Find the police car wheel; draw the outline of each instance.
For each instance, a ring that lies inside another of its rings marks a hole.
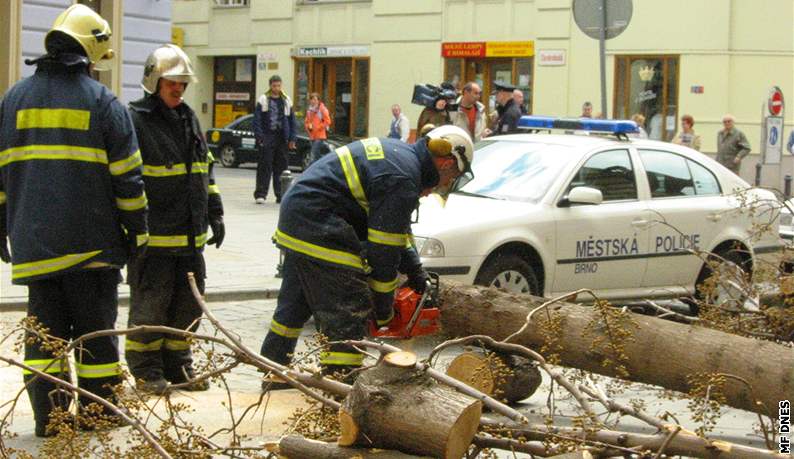
[[[220,161],[223,166],[229,168],[236,168],[239,164],[236,159],[236,152],[233,146],[229,145],[226,145],[221,148],[220,153]]]
[[[494,287],[512,293],[519,293],[536,295],[540,295],[539,288],[539,283],[532,267],[521,257],[514,255],[498,255],[487,261],[485,265],[478,274],[475,280],[475,284]]]
[[[717,306],[721,305],[729,307],[741,307],[747,299],[746,295],[736,284],[733,280],[744,274],[749,274],[750,270],[746,260],[740,253],[734,250],[724,250],[717,253],[721,258],[714,257],[712,261],[719,263],[713,269],[708,262],[704,264],[698,277],[695,288],[695,301],[689,302],[690,312],[695,316],[699,315],[700,303],[705,303]],[[708,281],[717,270],[717,282]],[[744,273],[739,273],[739,269]]]

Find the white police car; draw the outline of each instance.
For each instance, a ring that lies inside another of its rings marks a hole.
[[[676,297],[694,294],[696,284],[704,279],[704,262],[686,249],[695,247],[719,254],[750,269],[760,256],[780,249],[775,211],[748,211],[749,201],[757,200],[763,208],[775,197],[766,190],[752,189],[746,182],[710,158],[691,149],[669,143],[626,137],[638,129],[632,121],[582,120],[563,120],[544,117],[524,116],[518,126],[535,131],[560,128],[584,135],[532,133],[496,137],[478,142],[473,165],[474,177],[450,195],[444,206],[432,197],[423,199],[413,231],[424,267],[450,279],[550,297],[589,287],[606,300]],[[771,224],[771,230],[756,238],[751,233],[754,222]],[[611,135],[585,135],[598,132]]]

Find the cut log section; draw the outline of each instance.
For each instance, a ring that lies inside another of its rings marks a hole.
[[[280,458],[289,459],[349,459],[353,458],[368,459],[429,459],[429,456],[415,456],[391,450],[342,447],[336,444],[307,439],[298,435],[284,436],[276,445],[265,445],[268,451],[277,453]]]
[[[522,357],[491,352],[487,354],[483,351],[463,352],[450,362],[446,372],[450,376],[475,388],[488,395],[508,403],[514,403],[528,398],[535,392],[542,382],[541,374],[536,364]]]
[[[388,356],[377,367],[363,371],[357,378],[339,413],[341,435],[338,441],[339,446],[355,445],[397,450],[407,453],[443,458],[458,459],[466,452],[479,426],[482,409],[481,402],[438,383],[423,372],[386,363]],[[404,356],[396,360],[403,362]]]
[[[687,325],[638,314],[631,314],[630,338],[621,343],[621,362],[628,374],[619,374],[614,363],[616,358],[603,343],[610,343],[609,332],[599,312],[594,307],[560,302],[549,306],[550,323],[546,311],[538,311],[525,331],[510,341],[537,350],[549,345],[558,356],[561,365],[614,377],[651,384],[686,393],[692,390],[686,378],[697,373],[717,373],[729,375],[722,391],[727,405],[776,417],[778,401],[794,398],[794,378],[790,375],[794,364],[794,349],[771,342],[747,338],[693,325]],[[443,283],[440,294],[442,328],[445,333],[454,337],[481,334],[502,340],[521,329],[529,312],[543,303],[543,299],[526,295],[516,295],[484,287]]]

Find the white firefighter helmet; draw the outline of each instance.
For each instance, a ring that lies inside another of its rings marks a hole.
[[[91,63],[96,64],[102,60],[113,59],[114,53],[110,46],[111,29],[107,21],[89,7],[81,4],[74,4],[61,13],[55,20],[52,27],[45,37],[45,48],[54,31],[60,32],[69,36],[76,40],[85,51],[87,57]]]
[[[190,83],[197,82],[190,59],[184,51],[178,46],[171,44],[166,44],[153,51],[148,57],[144,66],[144,73],[141,84],[143,88],[147,93],[152,94],[157,92],[160,78],[164,78],[177,82]]]
[[[470,167],[473,159],[474,151],[474,146],[470,135],[463,129],[457,126],[449,125],[446,125],[435,128],[426,134],[429,139],[443,139],[448,141],[451,145],[450,155],[452,155],[456,158],[459,171],[463,173],[470,171]]]

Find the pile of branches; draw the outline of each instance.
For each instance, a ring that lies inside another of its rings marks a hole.
[[[547,457],[575,453],[583,458],[620,456],[653,457],[684,455],[693,457],[758,458],[783,458],[772,451],[777,425],[775,419],[758,414],[768,449],[760,449],[707,438],[708,430],[693,431],[679,424],[673,416],[657,417],[643,411],[641,406],[621,404],[610,396],[611,391],[589,376],[575,377],[542,355],[555,356],[554,346],[538,352],[519,342],[526,326],[500,340],[488,335],[468,336],[440,343],[424,361],[392,345],[365,340],[345,342],[365,352],[372,364],[360,370],[353,386],[325,377],[308,367],[306,357],[290,367],[268,360],[244,345],[239,337],[221,323],[203,301],[191,275],[190,282],[195,296],[216,333],[199,333],[165,327],[146,326],[96,332],[66,343],[56,341],[31,322],[23,322],[20,329],[51,347],[63,360],[89,338],[138,332],[169,333],[212,346],[198,376],[186,385],[209,379],[226,388],[229,426],[216,432],[204,432],[201,426],[188,423],[183,415],[188,408],[165,397],[167,415],[158,417],[145,402],[147,396],[119,387],[116,402],[110,402],[12,358],[0,356],[0,360],[58,384],[61,389],[94,401],[81,412],[110,411],[132,427],[124,448],[113,445],[108,432],[98,424],[93,437],[77,434],[80,419],[66,415],[56,426],[58,435],[46,442],[39,455],[57,457],[246,457],[329,458],[492,457],[496,449]],[[546,374],[554,386],[575,400],[576,410],[571,427],[555,426],[555,390],[550,391],[547,401],[548,413],[526,415],[502,402],[499,392],[488,394],[473,380],[458,380],[433,367],[439,352],[452,347],[474,346],[488,356],[518,356]],[[248,438],[237,433],[240,423],[262,406],[262,398],[239,414],[231,410],[233,394],[223,376],[239,365],[250,365],[291,385],[306,397],[310,406],[296,411],[294,433],[274,442],[245,447]],[[33,457],[29,452],[10,450],[2,438],[7,438],[18,397],[2,405],[6,412],[0,421],[0,456]],[[639,434],[616,430],[618,419],[628,416],[645,423],[654,433]],[[707,396],[694,402],[710,406],[720,400]],[[220,433],[231,437],[227,444],[219,443]],[[308,353],[316,356],[329,342]],[[528,325],[537,309],[533,309],[525,319]],[[707,390],[718,387],[718,380],[707,386]]]

